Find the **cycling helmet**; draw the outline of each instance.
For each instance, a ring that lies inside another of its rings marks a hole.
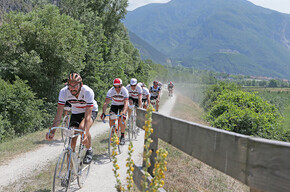
[[[172,84],[172,81],[170,81],[170,84]]]
[[[154,82],[153,80],[153,84],[158,84],[158,81],[155,80]]]
[[[136,78],[132,78],[130,81],[130,85],[137,85],[137,79]]]
[[[122,85],[122,80],[119,78],[115,78],[113,82],[114,87],[116,85]]]
[[[140,87],[144,87],[144,83],[140,82],[136,85],[139,85]]]
[[[82,78],[81,77],[78,73],[71,73],[69,76],[67,81],[68,83],[75,82],[81,83],[82,82]]]

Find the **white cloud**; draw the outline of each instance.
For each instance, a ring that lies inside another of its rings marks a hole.
[[[142,6],[152,3],[166,3],[170,1],[171,0],[128,0],[129,4],[128,8],[126,8],[130,11]]]
[[[290,0],[247,0],[257,5],[267,8],[275,10],[283,13],[287,13],[290,14]]]

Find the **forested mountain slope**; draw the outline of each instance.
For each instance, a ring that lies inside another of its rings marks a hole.
[[[127,13],[124,23],[128,29],[146,41],[156,49],[160,51],[174,60],[176,64],[181,64],[185,66],[237,74],[258,75],[285,78],[289,78],[290,72],[290,53],[289,49],[290,31],[290,15],[259,7],[245,0],[172,0],[165,4],[150,4],[136,9]]]

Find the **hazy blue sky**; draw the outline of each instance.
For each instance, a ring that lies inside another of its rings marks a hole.
[[[275,10],[281,12],[290,14],[290,0],[248,0],[251,2],[257,5],[267,8]],[[138,7],[151,3],[166,3],[170,1],[171,0],[129,0],[129,5],[128,10],[133,10]]]

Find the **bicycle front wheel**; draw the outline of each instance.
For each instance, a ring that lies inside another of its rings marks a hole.
[[[86,152],[85,148],[84,150],[84,145],[82,144],[80,144],[79,152],[78,156],[79,158],[78,160],[79,164],[78,168],[77,181],[80,188],[82,188],[86,180],[90,170],[90,164],[83,164],[83,160],[85,156]]]
[[[108,147],[108,155],[111,161],[113,160],[113,135],[116,130],[116,129],[115,125],[111,127],[109,132]],[[116,151],[119,155],[121,152],[121,151],[119,143],[117,145],[117,151]],[[117,135],[120,140],[120,135],[118,131],[117,130]]]
[[[130,130],[130,136],[129,136],[131,139],[132,140],[137,138],[136,133],[137,135],[137,131],[136,128],[137,130],[136,123],[136,117],[133,113],[130,118],[131,118],[130,123],[131,123]]]
[[[63,191],[67,192],[69,190],[70,182],[71,172],[69,164],[68,151],[64,151],[60,156],[56,165],[54,174],[52,191],[54,192],[57,191]]]

